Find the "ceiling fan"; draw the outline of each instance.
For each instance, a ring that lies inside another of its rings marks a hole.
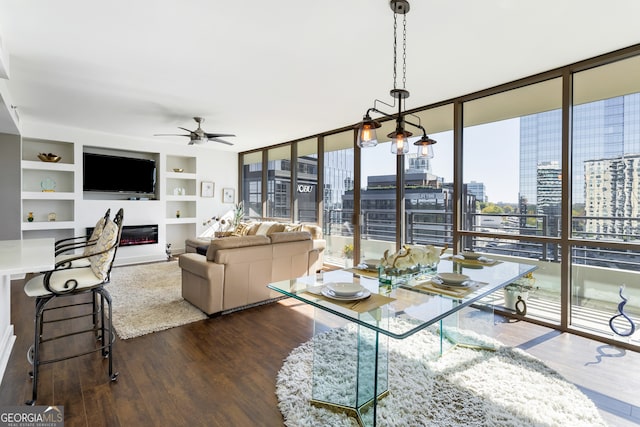
[[[183,127],[177,127],[189,133],[187,134],[156,134],[153,136],[186,136],[190,138],[189,145],[192,145],[197,143],[209,141],[213,141],[232,146],[233,144],[222,139],[219,137],[234,137],[234,134],[208,133],[201,129],[201,123],[205,120],[201,117],[192,117],[197,122],[198,126],[196,130],[190,130]]]

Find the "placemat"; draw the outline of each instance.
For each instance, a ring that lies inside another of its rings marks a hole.
[[[343,301],[332,299],[320,294],[305,292],[307,298],[312,295],[318,298],[360,313],[364,313],[380,307],[396,300],[396,299],[378,294],[372,292],[369,298],[354,301]]]
[[[352,268],[346,269],[346,271],[362,276],[373,278],[377,278],[378,276],[378,271],[376,270],[370,270],[355,268],[356,267]]]
[[[459,298],[463,298],[478,289],[487,284],[486,282],[482,282],[474,281],[472,285],[468,287],[439,287],[442,286],[447,286],[445,285],[439,285],[435,283],[430,280],[426,281],[420,282],[415,286],[410,287],[414,289],[426,291],[431,293],[435,293]]]
[[[490,262],[482,262],[477,260],[467,259],[463,259],[455,258],[452,256],[450,256],[445,259],[458,263],[462,265],[466,265],[472,267],[479,267],[486,266],[488,267],[497,265],[501,263],[503,262],[498,260],[493,260]]]

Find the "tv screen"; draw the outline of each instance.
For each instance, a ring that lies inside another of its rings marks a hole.
[[[155,192],[156,168],[154,160],[88,153],[83,154],[83,191],[91,191],[133,193],[140,193],[151,194]]]

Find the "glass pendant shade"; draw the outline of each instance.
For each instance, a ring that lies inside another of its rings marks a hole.
[[[376,129],[376,127],[380,127],[381,125],[375,126],[376,122],[370,120],[368,121],[363,121],[359,128],[358,133],[357,142],[359,147],[363,148],[376,146],[378,143]]]
[[[367,113],[358,127],[357,143],[360,148],[371,147],[375,147],[378,143],[376,129],[380,128],[381,124],[371,118],[368,112]]]
[[[409,151],[409,145],[408,138],[413,134],[405,130],[401,127],[397,127],[395,132],[390,133],[388,136],[392,139],[391,144],[391,153],[399,155],[407,154]]]
[[[425,135],[413,144],[417,146],[417,153],[419,157],[421,157],[430,159],[434,157],[433,145],[438,142]]]
[[[434,157],[434,153],[432,145],[418,145],[418,156],[421,157],[431,159]]]

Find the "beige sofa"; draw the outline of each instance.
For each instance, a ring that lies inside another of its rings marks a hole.
[[[209,243],[191,239],[187,241],[187,253],[180,255],[179,264],[182,270],[182,297],[209,315],[235,309],[270,300],[281,295],[267,288],[267,283],[313,274],[322,268],[323,254],[326,243],[321,237],[321,231],[318,226],[306,226],[306,231],[284,231],[287,226],[283,224],[262,232],[258,231],[259,226],[254,226],[253,234],[213,239]],[[200,253],[197,253],[198,243],[205,243],[206,253],[202,255],[204,248],[200,245]],[[314,235],[309,231],[309,227],[317,227],[314,231]]]

